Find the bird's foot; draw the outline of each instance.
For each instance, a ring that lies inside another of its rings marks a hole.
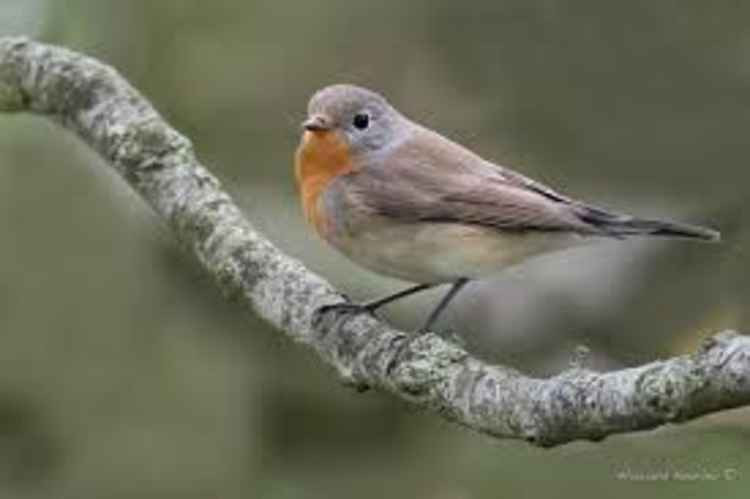
[[[325,316],[329,314],[333,314],[337,316],[346,315],[355,316],[361,314],[366,313],[375,317],[375,308],[367,305],[368,304],[359,304],[347,302],[332,304],[319,307],[314,313],[314,323],[318,323]]]
[[[425,334],[430,333],[431,331],[423,326],[413,331],[413,336],[421,336]]]

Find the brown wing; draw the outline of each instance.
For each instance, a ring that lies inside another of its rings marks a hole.
[[[412,138],[378,159],[369,158],[367,164],[356,164],[353,172],[340,176],[330,184],[324,197],[330,207],[336,224],[352,231],[372,222],[371,215],[380,215],[404,222],[437,222],[474,224],[503,231],[525,232],[534,231],[555,231],[620,238],[635,235],[648,235],[693,238],[714,241],[719,240],[720,234],[712,229],[664,220],[642,219],[607,210],[571,199],[542,184],[513,171],[489,163],[465,148],[428,130],[418,127]]]
[[[419,129],[415,133],[420,135],[391,151],[383,158],[355,168],[355,172],[343,176],[331,186],[333,196],[344,196],[360,209],[406,222],[445,222],[474,224],[506,231],[569,231],[585,234],[601,234],[601,230],[581,219],[577,212],[577,204],[547,187],[512,171],[499,168],[477,156],[463,147],[425,129]]]

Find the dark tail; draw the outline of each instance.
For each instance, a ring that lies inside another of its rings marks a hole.
[[[579,218],[610,236],[617,237],[635,236],[640,235],[690,238],[713,242],[720,242],[721,236],[719,232],[709,228],[669,221],[644,219],[610,212],[591,206],[582,205],[577,209]]]

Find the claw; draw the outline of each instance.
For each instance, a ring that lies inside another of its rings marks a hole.
[[[313,322],[314,325],[318,325],[325,315],[329,313],[334,313],[337,315],[348,315],[355,316],[363,313],[367,313],[375,317],[374,311],[369,306],[344,302],[340,303],[320,306],[314,313]]]
[[[349,303],[336,303],[338,304],[324,305],[317,309],[316,313],[322,315],[332,312],[349,314],[353,315],[363,313],[373,313],[372,309],[364,305]]]

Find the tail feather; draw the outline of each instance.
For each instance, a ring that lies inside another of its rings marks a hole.
[[[580,206],[577,214],[581,220],[595,227],[608,235],[616,237],[622,237],[642,235],[651,236],[680,237],[715,242],[720,241],[721,237],[719,232],[710,228],[664,220],[644,219],[610,212],[591,206]]]

